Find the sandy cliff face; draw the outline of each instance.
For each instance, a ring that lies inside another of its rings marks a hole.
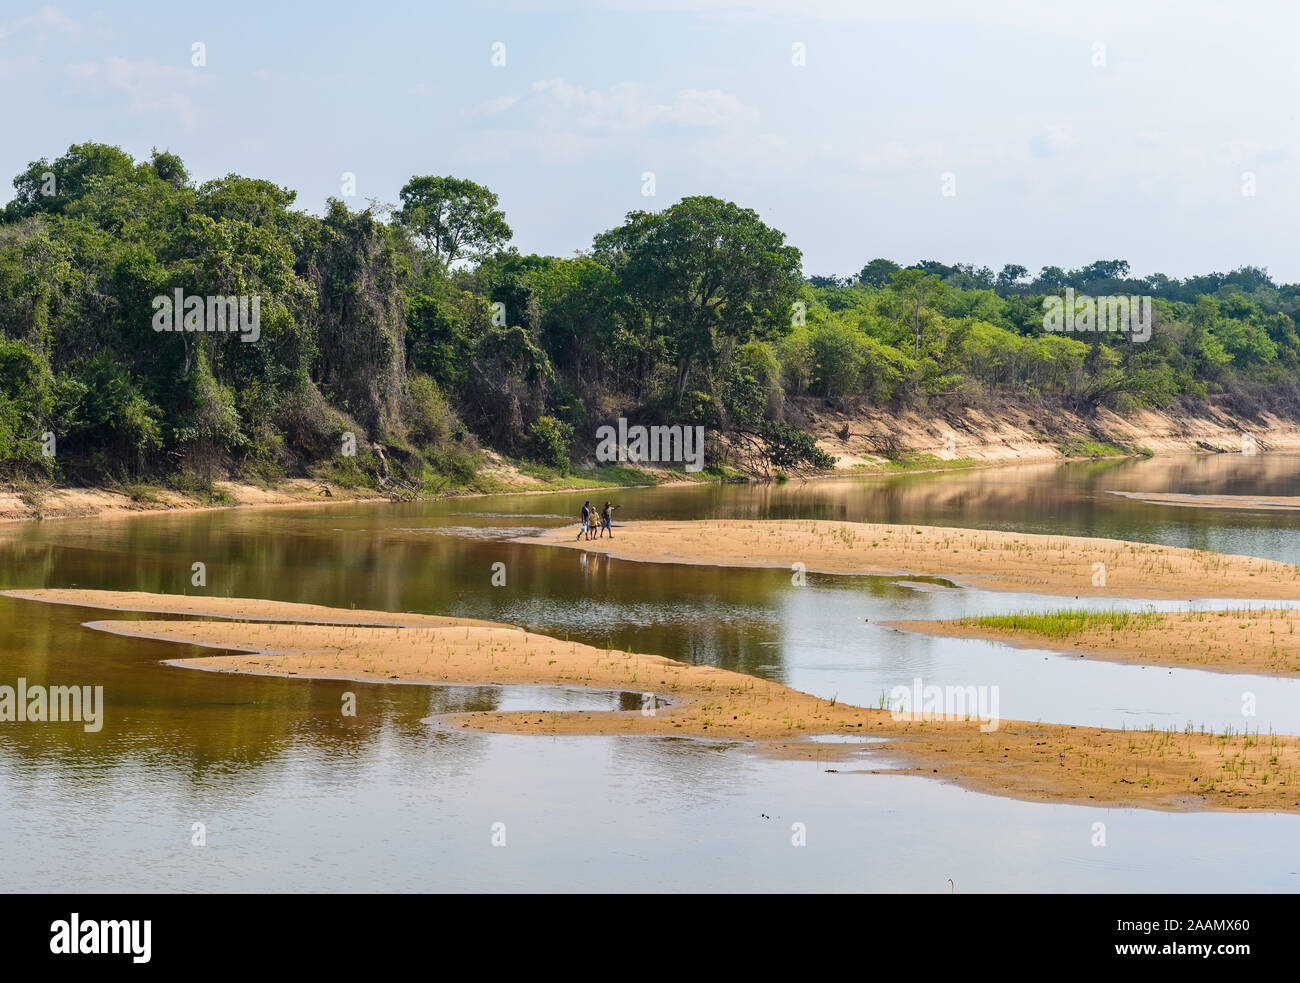
[[[837,469],[867,469],[885,462],[887,453],[931,454],[941,458],[963,458],[991,464],[1058,459],[1076,455],[1078,442],[1108,443],[1131,449],[1144,448],[1156,453],[1199,452],[1241,453],[1248,434],[1253,435],[1258,451],[1300,449],[1300,422],[1267,414],[1248,420],[1214,409],[1195,415],[1149,410],[1122,415],[1103,409],[1087,419],[1060,407],[1045,408],[1011,404],[994,411],[971,408],[951,412],[891,411],[879,408],[827,407],[823,400],[790,407],[790,416],[818,437],[818,446],[837,458]]]

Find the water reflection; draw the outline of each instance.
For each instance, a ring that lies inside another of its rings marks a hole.
[[[1292,818],[1107,813],[1133,833],[1105,867],[1059,824],[1088,826],[1096,810],[1024,805],[903,778],[828,775],[814,762],[767,762],[697,740],[516,737],[443,733],[423,721],[452,709],[544,708],[536,700],[592,700],[594,708],[638,709],[639,696],[491,687],[441,688],[199,673],[163,661],[211,652],[89,631],[80,625],[100,613],[0,598],[0,679],[104,685],[108,722],[96,735],[70,724],[0,728],[0,838],[7,846],[14,889],[76,888],[84,871],[146,889],[746,889],[928,889],[954,875],[962,887],[1161,888],[1296,888],[1291,874],[1246,859],[1222,832],[1246,830],[1287,857],[1297,828]],[[1260,713],[1249,725],[1300,734],[1300,681],[1115,665],[971,641],[935,639],[888,630],[880,621],[1057,606],[1061,600],[947,589],[940,579],[809,576],[806,588],[792,585],[789,571],[645,564],[508,542],[522,530],[572,522],[574,494],[402,505],[344,505],[16,525],[0,528],[0,584],[190,593],[191,564],[205,562],[209,593],[495,619],[578,640],[734,669],[849,702],[876,705],[882,692],[920,676],[928,683],[999,685],[1002,716],[1122,726],[1240,723],[1242,690],[1255,692]],[[1111,490],[1270,495],[1300,495],[1300,458],[1273,454],[1116,462],[766,486],[671,487],[617,492],[621,518],[806,517],[960,525],[1128,538],[1300,561],[1296,513],[1167,508],[1105,493]],[[797,813],[819,829],[802,861],[789,849],[789,823]],[[492,852],[487,830],[497,820],[512,828],[511,850]],[[196,852],[188,843],[192,822],[208,822],[213,848]],[[346,691],[360,697],[356,718],[339,713]],[[492,586],[494,563],[505,563],[506,585]],[[1194,855],[1197,878],[1182,873]]]

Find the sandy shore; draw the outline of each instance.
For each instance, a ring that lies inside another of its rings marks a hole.
[[[996,731],[984,732],[978,720],[927,720],[838,703],[749,676],[649,655],[603,649],[486,622],[327,608],[250,599],[179,597],[79,590],[7,591],[8,596],[113,609],[195,613],[242,621],[94,621],[92,628],[247,653],[178,660],[173,665],[212,670],[381,682],[560,685],[656,694],[673,702],[648,711],[485,712],[448,715],[440,723],[457,729],[535,734],[670,734],[753,741],[767,753],[862,765],[837,771],[872,770],[873,755],[905,764],[889,773],[924,775],[978,791],[1038,801],[1062,801],[1172,809],[1300,811],[1300,738],[1218,735],[1188,731],[1127,731],[1003,720]],[[802,740],[818,733],[883,738],[867,748]],[[291,621],[309,614],[314,624]]]
[[[248,598],[159,594],[146,592],[70,589],[0,589],[0,596],[91,608],[161,614],[197,616],[254,621],[274,621],[310,624],[359,625],[385,627],[428,627],[501,626],[494,622],[412,613],[401,613],[335,608],[317,605]]]
[[[274,489],[236,482],[218,482],[217,487],[227,498],[221,505],[204,503],[166,488],[153,488],[148,499],[139,501],[122,492],[104,488],[62,487],[42,490],[38,503],[28,499],[16,488],[0,486],[0,524],[37,520],[89,518],[111,519],[179,511],[198,512],[238,508],[263,508],[387,500],[378,493],[362,489],[351,490],[309,479],[287,479]],[[328,487],[331,493],[328,497],[321,490]]]
[[[1237,673],[1253,673],[1288,676],[1300,675],[1300,611],[1295,609],[1257,608],[1214,611],[1161,612],[1143,616],[1137,623],[1120,628],[1088,624],[1063,636],[1030,629],[981,624],[978,616],[944,621],[905,620],[886,623],[901,629],[951,637],[988,639],[1022,647],[1070,652],[1101,660]]]
[[[272,489],[231,481],[217,482],[216,487],[226,498],[220,505],[202,502],[166,489],[155,489],[149,501],[138,501],[121,492],[100,488],[50,488],[41,493],[39,504],[32,504],[17,488],[0,486],[0,525],[29,521],[67,519],[117,519],[167,513],[262,509],[359,503],[380,504],[395,501],[376,489],[348,488],[311,479],[287,479]],[[498,465],[484,469],[484,474],[502,485],[490,491],[459,492],[423,497],[415,501],[438,501],[454,498],[478,498],[499,495],[541,495],[568,492],[576,494],[636,487],[651,487],[663,483],[699,483],[689,475],[664,468],[642,467],[647,479],[643,485],[584,483],[547,485],[512,468]],[[322,488],[329,488],[331,495],[325,495]]]
[[[1124,491],[1109,491],[1110,494],[1152,504],[1160,504],[1185,507],[1274,511],[1284,511],[1300,509],[1300,497],[1290,496],[1253,496],[1134,492]]]
[[[1191,598],[1195,597],[1300,599],[1300,567],[1275,561],[1189,549],[1093,538],[1039,535],[942,527],[805,520],[711,520],[692,522],[629,522],[618,528],[618,538],[575,542],[576,527],[561,527],[515,541],[593,551],[627,560],[794,569],[797,562],[810,572],[874,575],[927,575],[990,590],[1073,596],[1117,596],[1147,598]],[[1104,585],[1095,584],[1099,564],[1104,565]]]

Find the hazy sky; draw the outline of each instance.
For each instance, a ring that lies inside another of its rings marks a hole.
[[[1177,275],[1260,264],[1284,281],[1300,280],[1297,228],[1297,9],[1285,4],[1080,0],[1072,4],[1033,3],[680,0],[466,3],[138,3],[30,5],[0,0],[1,200],[13,195],[7,181],[34,160],[88,139],[117,145],[142,158],[155,146],[179,153],[199,181],[234,171],[292,187],[301,207],[317,213],[348,171],[356,175],[355,209],[372,197],[390,203],[413,174],[452,174],[485,183],[499,194],[520,251],[569,255],[635,208],[664,208],[685,194],[713,194],[752,208],[803,251],[807,273],[853,273],[872,257],[1071,267],[1100,258],[1127,258],[1136,272]],[[655,173],[655,196],[642,195],[644,172]],[[194,42],[205,45],[206,66],[192,65]],[[504,45],[505,65],[492,64],[497,42]],[[796,44],[804,47],[806,65],[793,65]]]

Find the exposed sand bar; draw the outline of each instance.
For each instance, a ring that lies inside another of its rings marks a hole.
[[[188,597],[85,590],[4,591],[9,596],[104,609],[202,614],[236,621],[126,620],[92,622],[88,626],[121,634],[254,653],[175,660],[176,665],[241,672],[364,680],[468,684],[519,684],[576,686],[665,696],[674,704],[649,716],[642,713],[551,714],[517,729],[549,732],[628,732],[716,734],[744,739],[828,732],[868,725],[870,711],[829,702],[765,680],[717,668],[684,664],[659,656],[610,650],[533,633],[508,624],[421,615],[393,615],[253,599]],[[305,613],[312,623],[294,621]]]
[[[662,657],[603,649],[531,633],[507,625],[449,624],[390,626],[341,624],[358,612],[326,609],[325,623],[302,624],[271,621],[110,621],[91,625],[124,634],[249,652],[175,661],[174,665],[235,672],[385,682],[553,684],[663,694],[676,702],[652,711],[479,712],[448,715],[441,722],[457,729],[532,734],[693,735],[761,742],[758,747],[781,755],[864,762],[879,753],[907,764],[901,772],[949,781],[977,791],[1039,801],[1062,801],[1168,809],[1254,810],[1300,812],[1300,738],[1274,735],[1263,737],[1176,731],[1130,731],[1003,720],[993,732],[983,732],[979,720],[894,719],[888,711],[848,706],[726,670],[680,663]],[[290,618],[302,606],[226,597],[234,618],[251,611]],[[868,749],[799,740],[818,733],[885,738]],[[116,606],[106,591],[16,592],[38,599],[50,592],[103,608]],[[207,599],[162,597],[168,611],[192,602],[214,612]],[[365,694],[359,694],[359,712],[365,712]]]
[[[942,621],[910,620],[887,622],[892,627],[950,637],[991,639],[1020,647],[1071,652],[1102,660],[1226,672],[1291,676],[1300,675],[1300,610],[1268,607],[1212,611],[1148,612],[1124,615],[1115,623],[1109,623],[1105,613],[1091,614],[1081,624],[1064,633],[1043,631],[1043,621],[1052,614],[1013,616],[1018,625],[1003,617],[969,617]]]
[[[984,589],[1075,596],[1116,596],[1150,598],[1191,598],[1195,597],[1300,599],[1300,566],[1258,558],[1116,540],[913,525],[893,525],[815,520],[709,520],[693,522],[659,521],[630,522],[618,528],[617,538],[575,542],[576,527],[561,527],[515,541],[595,551],[626,560],[732,566],[792,568],[797,562],[810,572],[871,575],[929,575]],[[1104,565],[1104,584],[1098,584],[1098,564]]]
[[[495,622],[412,613],[400,613],[334,608],[324,606],[250,598],[217,597],[80,589],[0,589],[0,596],[92,608],[149,613],[212,617],[253,621],[270,621],[343,625],[362,625],[397,627],[502,626]]]
[[[1280,511],[1300,509],[1300,497],[1290,496],[1244,496],[1209,494],[1156,493],[1121,491],[1110,491],[1109,494],[1136,500],[1149,504],[1161,504],[1186,507]]]

